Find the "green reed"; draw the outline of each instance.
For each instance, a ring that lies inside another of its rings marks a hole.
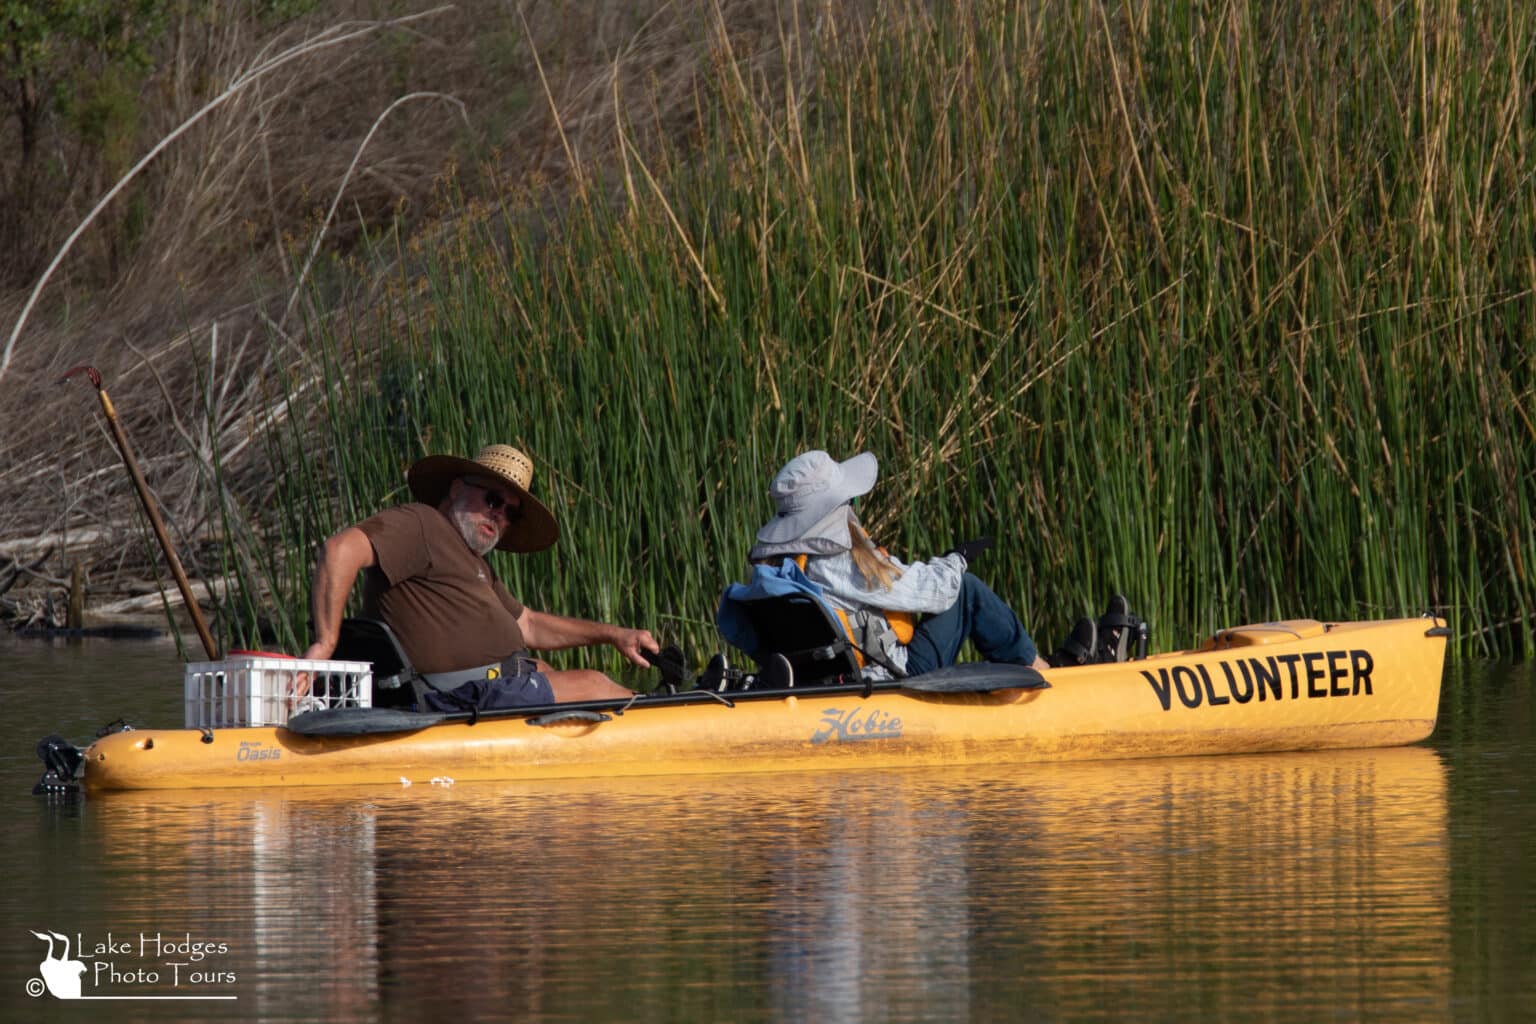
[[[879,454],[883,481],[859,507],[876,536],[910,559],[986,531],[1000,542],[975,568],[1016,604],[1046,650],[1118,589],[1153,623],[1159,648],[1190,644],[1217,626],[1276,617],[1448,616],[1463,654],[1530,657],[1535,616],[1536,349],[1529,336],[1536,285],[1533,18],[1517,5],[1461,10],[1232,3],[887,6],[878,24],[787,15],[777,74],[752,73],[702,7],[701,30],[720,53],[716,80],[698,83],[698,119],[684,142],[640,152],[644,104],[620,112],[630,150],[554,213],[545,195],[507,197],[489,211],[465,203],[453,234],[407,247],[386,300],[313,327],[318,386],[291,395],[293,417],[270,439],[280,481],[270,559],[247,583],[269,594],[284,637],[303,638],[309,548],[331,530],[403,495],[403,469],[418,456],[510,441],[535,456],[537,490],[559,515],[564,536],[553,552],[501,561],[511,589],[536,607],[651,626],[701,656],[718,645],[709,622],[719,589],[739,577],[776,467],[804,447]]]

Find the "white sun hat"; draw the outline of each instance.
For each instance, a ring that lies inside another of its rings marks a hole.
[[[782,545],[805,539],[829,541],[843,549],[850,547],[845,506],[854,498],[867,493],[874,487],[878,476],[878,461],[872,452],[863,452],[843,462],[835,461],[826,451],[812,450],[797,456],[786,464],[775,477],[769,490],[778,514],[756,533],[758,545]]]

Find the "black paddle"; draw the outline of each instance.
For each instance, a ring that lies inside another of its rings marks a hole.
[[[467,717],[435,712],[414,712],[396,708],[346,707],[306,711],[292,717],[285,727],[291,732],[310,737],[347,736],[408,732],[443,723],[455,717]]]
[[[389,708],[343,708],[308,711],[291,717],[285,728],[293,734],[314,737],[359,736],[409,732],[448,722],[474,722],[492,718],[526,717],[530,725],[546,725],[574,719],[597,722],[603,712],[622,714],[633,707],[713,703],[734,706],[736,701],[780,698],[787,696],[837,695],[895,691],[931,694],[986,693],[1012,689],[1035,690],[1051,686],[1036,670],[1027,666],[981,662],[958,665],[906,679],[787,689],[730,692],[728,698],[710,690],[691,690],[678,693],[637,696],[626,701],[605,700],[477,712],[421,713]]]
[[[1015,664],[976,662],[955,665],[919,675],[894,681],[892,688],[929,693],[983,693],[1009,689],[1047,689],[1051,686],[1034,668]]]

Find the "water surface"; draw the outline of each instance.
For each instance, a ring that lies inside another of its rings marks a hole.
[[[51,730],[82,740],[118,714],[146,725],[180,721],[179,663],[169,645],[117,642],[68,646],[0,641],[0,683],[14,712],[0,728],[8,894],[0,924],[0,1013],[5,1019],[254,1020],[504,1018],[534,1020],[891,1020],[1283,1017],[1287,1019],[1519,1019],[1536,996],[1533,855],[1536,850],[1536,729],[1529,668],[1452,666],[1438,732],[1426,745],[1386,750],[909,771],[117,795],[61,805],[30,796],[36,739]],[[34,930],[69,936],[88,972],[117,971],[91,991],[235,997],[80,1004],[25,993],[47,949]],[[129,970],[160,972],[157,984],[131,980]]]

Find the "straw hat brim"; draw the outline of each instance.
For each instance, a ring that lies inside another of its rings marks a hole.
[[[543,551],[558,541],[560,531],[552,512],[517,481],[494,468],[473,460],[450,455],[434,455],[423,458],[410,467],[407,474],[407,484],[412,495],[417,501],[436,506],[445,498],[453,481],[464,476],[494,477],[521,499],[520,517],[506,525],[496,550],[523,553]]]

